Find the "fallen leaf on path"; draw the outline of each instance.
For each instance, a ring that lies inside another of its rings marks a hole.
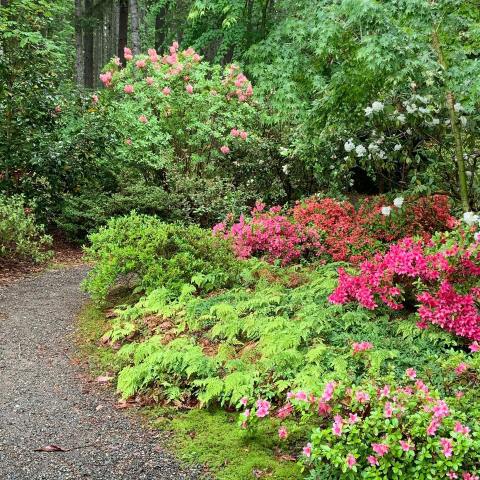
[[[65,452],[65,450],[60,447],[56,445],[51,444],[34,450],[34,451],[43,452]]]
[[[111,381],[114,377],[106,375],[102,375],[104,376],[99,376],[96,378],[96,382],[99,383],[107,383]]]

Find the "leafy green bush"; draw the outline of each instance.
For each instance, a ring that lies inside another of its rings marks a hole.
[[[111,219],[105,227],[90,236],[91,246],[86,249],[87,258],[95,262],[85,285],[92,297],[98,300],[105,299],[109,291],[122,276],[128,275],[135,285],[138,291],[149,291],[162,286],[169,288],[173,292],[179,292],[183,284],[188,283],[195,277],[205,290],[231,285],[240,270],[240,263],[235,258],[227,242],[212,237],[210,231],[194,226],[185,226],[178,224],[165,224],[155,217],[138,214],[134,212],[128,216]]]
[[[31,212],[31,209],[25,207],[23,198],[19,196],[7,197],[0,194],[0,259],[5,258],[9,259],[14,258],[28,259],[36,262],[40,262],[49,258],[52,254],[48,250],[52,240],[50,236],[44,234],[44,227],[35,223],[35,218]]]

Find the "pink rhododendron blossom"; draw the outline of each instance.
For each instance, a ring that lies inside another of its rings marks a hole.
[[[115,56],[114,59],[114,64],[119,67],[123,66],[122,65],[120,58],[117,56]]]
[[[147,117],[143,114],[139,116],[138,120],[142,123],[146,124],[148,121]]]
[[[169,96],[171,92],[171,89],[169,87],[165,87],[162,89],[162,93],[166,96]]]
[[[193,86],[191,84],[187,84],[185,88],[187,92],[187,93],[192,94],[194,90]]]
[[[113,76],[111,71],[107,71],[99,76],[101,80],[105,87],[109,87],[111,85],[111,81]]]
[[[307,397],[308,399],[306,392],[302,391],[298,391],[295,395],[295,399],[303,401],[307,401]]]
[[[246,406],[248,402],[248,397],[242,397],[240,400],[241,405]]]
[[[91,98],[92,98],[92,102],[96,104],[97,103],[99,102],[99,98],[98,95],[94,94]]]
[[[312,445],[309,441],[305,447],[303,447],[303,453],[306,457],[310,457],[311,455],[312,449]]]
[[[184,52],[184,55],[188,57],[188,56],[192,56],[195,52],[195,50],[191,47],[187,48]]]
[[[411,368],[408,368],[406,371],[406,375],[412,380],[413,380],[417,377],[417,373],[415,369]]]
[[[352,345],[354,355],[355,354],[361,352],[370,350],[373,348],[373,344],[369,342],[363,341],[361,342],[354,342]]]
[[[137,60],[135,64],[138,69],[142,69],[146,67],[146,61],[143,59]]]
[[[455,372],[457,375],[461,375],[468,369],[468,365],[466,363],[462,362],[455,368]]]
[[[154,78],[152,77],[146,77],[145,82],[146,80],[146,82],[149,86],[153,85],[154,82]]]
[[[241,131],[240,134],[240,138],[244,140],[246,140],[248,136],[248,133],[245,131]]]
[[[382,457],[386,454],[387,454],[389,450],[389,446],[385,444],[381,443],[372,443],[371,445],[373,450],[378,456]]]
[[[352,469],[353,467],[357,462],[353,454],[349,453],[346,458],[346,461],[348,468]]]
[[[280,427],[278,431],[278,435],[281,440],[285,440],[288,436],[288,432],[286,427],[282,426],[283,427]]]
[[[132,52],[130,48],[126,47],[124,47],[124,58],[127,60],[132,60],[133,58]]]
[[[133,85],[129,84],[125,85],[123,90],[124,90],[125,93],[130,94],[134,93],[134,89]]]
[[[229,154],[230,152],[230,148],[226,145],[222,145],[220,148],[221,153],[225,155]]]
[[[442,452],[446,458],[451,457],[453,453],[453,442],[451,439],[441,438],[440,443],[442,447]]]
[[[372,455],[371,455],[366,458],[371,466],[379,466],[379,462],[377,457]]]
[[[194,53],[192,57],[193,61],[196,62],[200,62],[201,58],[200,54]]]
[[[158,60],[158,55],[156,50],[154,49],[148,49],[148,54],[151,62],[153,63],[157,63],[159,59]]]
[[[234,137],[238,137],[240,135],[240,131],[238,129],[232,128],[230,134]]]

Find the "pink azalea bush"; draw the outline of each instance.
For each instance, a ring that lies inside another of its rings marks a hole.
[[[400,239],[410,234],[417,234],[427,239],[438,230],[448,230],[456,226],[456,221],[450,214],[447,197],[439,195],[429,197],[411,198],[403,201],[400,207],[389,207],[391,212],[388,217],[382,214],[382,205],[388,201],[383,197],[365,198],[357,209],[349,202],[326,198],[313,197],[297,203],[292,209],[283,210],[279,205],[268,209],[259,201],[248,217],[241,216],[237,223],[230,218],[214,227],[214,233],[223,235],[232,240],[236,254],[241,258],[253,256],[264,256],[271,261],[279,259],[284,264],[310,256],[319,257],[328,261],[346,261],[357,263],[386,248],[389,242]],[[234,137],[241,136],[241,132],[234,128],[230,133]]]
[[[476,341],[480,340],[480,289],[479,285],[480,271],[480,241],[475,239],[470,230],[458,230],[447,234],[438,234],[428,241],[406,238],[397,243],[391,245],[386,253],[380,253],[362,263],[357,273],[350,273],[343,269],[339,269],[339,281],[338,286],[329,298],[332,303],[343,304],[350,302],[356,302],[367,309],[374,310],[382,303],[395,311],[404,308],[406,303],[418,302],[419,328],[426,328],[429,324],[433,324],[457,335]]]
[[[430,388],[421,380],[412,380],[411,371],[406,373],[404,381],[395,386],[368,381],[358,386],[339,382],[326,382],[322,393],[318,396],[304,392],[290,392],[287,396],[286,403],[275,410],[268,401],[267,412],[263,409],[264,400],[259,400],[250,408],[246,408],[240,415],[240,427],[253,428],[269,415],[283,421],[287,418],[295,419],[295,413],[309,417],[315,417],[320,426],[313,430],[310,440],[302,450],[303,463],[311,470],[312,478],[327,478],[328,474],[340,479],[369,478],[375,479],[392,478],[402,479],[423,478],[476,478],[479,466],[480,450],[480,425],[477,419],[463,414],[461,401],[456,397],[445,399],[436,391]],[[279,429],[279,438],[283,441],[287,436],[287,429],[283,424]]]

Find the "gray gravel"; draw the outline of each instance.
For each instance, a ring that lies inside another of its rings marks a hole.
[[[136,419],[122,410],[115,410],[108,390],[90,386],[82,380],[80,370],[71,363],[76,352],[72,340],[75,316],[85,299],[78,286],[86,273],[84,266],[48,272],[0,288],[0,479],[16,480],[119,479],[200,479],[200,473],[182,467],[172,456],[161,449],[161,437],[141,426]],[[34,452],[51,443],[69,451],[63,452]]]

